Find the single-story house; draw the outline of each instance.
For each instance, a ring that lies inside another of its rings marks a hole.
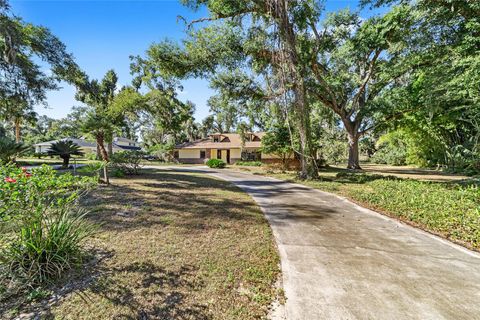
[[[87,154],[90,153],[95,153],[97,150],[97,145],[95,141],[91,141],[80,138],[81,139],[73,138],[62,138],[64,139],[55,140],[44,142],[38,143],[33,145],[35,149],[35,153],[47,153],[53,143],[60,141],[64,141],[69,140],[78,145],[79,145],[82,151]],[[139,151],[141,148],[138,143],[130,139],[118,137],[115,137],[113,143],[113,152],[123,151],[130,150],[135,150]],[[104,147],[107,147],[106,143]]]
[[[239,134],[235,133],[218,133],[209,135],[207,138],[181,144],[176,146],[174,150],[174,158],[181,163],[194,164],[203,164],[209,159],[221,159],[229,164],[233,164],[238,161],[260,161],[268,163],[281,162],[280,158],[274,155],[266,154],[261,151],[261,141],[265,134],[264,132],[258,132],[254,133],[247,133],[244,146],[242,146],[242,142]]]

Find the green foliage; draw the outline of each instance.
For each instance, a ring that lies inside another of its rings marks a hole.
[[[206,163],[207,166],[211,168],[224,168],[226,167],[226,163],[223,160],[219,159],[209,159]]]
[[[344,172],[341,172],[337,173],[336,178],[338,181],[349,182],[353,182],[361,184],[379,179],[385,179],[385,176],[379,175],[375,175],[364,173]],[[398,178],[391,176],[387,178],[389,179],[393,179],[394,180]]]
[[[34,120],[36,116],[33,107],[45,102],[47,97],[47,91],[59,89],[58,80],[65,80],[70,83],[74,82],[79,72],[78,67],[75,63],[72,56],[67,52],[64,44],[46,28],[25,22],[19,17],[10,12],[6,4],[0,11],[0,61],[0,118],[15,124],[17,131],[17,138],[20,138],[20,126],[25,120],[30,121]],[[49,68],[53,76],[45,72],[45,67]]]
[[[85,219],[86,212],[70,207],[57,207],[46,210],[37,216],[32,216],[29,222],[23,225],[18,237],[10,241],[6,248],[2,252],[2,257],[0,261],[0,275],[2,282],[6,280],[14,281],[19,286],[25,285],[29,287],[47,283],[59,278],[68,270],[80,266],[85,255],[82,245],[85,239],[93,234],[95,227]]]
[[[237,161],[235,164],[235,165],[240,166],[262,166],[262,162],[260,161]]]
[[[94,230],[93,226],[84,219],[85,213],[78,208],[78,199],[95,185],[94,179],[86,177],[76,177],[69,174],[58,175],[51,167],[45,165],[30,171],[10,165],[0,166],[0,248],[1,252],[0,265],[0,283],[9,287],[8,294],[14,294],[19,291],[52,281],[62,276],[66,270],[79,265],[82,261],[84,254],[82,243]]]
[[[392,165],[405,165],[407,162],[407,144],[405,141],[405,136],[399,131],[393,131],[381,137],[380,138],[377,143],[377,150],[371,159],[375,163],[385,164]]]
[[[125,175],[134,175],[138,174],[141,167],[141,162],[145,153],[138,151],[121,151],[117,152],[111,155],[109,166],[115,170],[120,172]]]
[[[412,222],[417,223],[432,231],[440,233],[451,239],[469,243],[476,248],[480,248],[480,213],[479,209],[480,199],[480,193],[476,185],[465,186],[455,185],[448,185],[437,183],[383,178],[369,182],[367,187],[357,189],[351,196],[355,199],[386,211]]]
[[[266,133],[262,140],[262,152],[266,154],[272,154],[278,156],[282,161],[283,166],[286,170],[288,163],[288,159],[293,155],[293,151],[289,129],[284,126],[276,125],[272,130]]]
[[[30,148],[21,143],[17,143],[14,141],[6,137],[0,137],[0,165],[12,162],[15,158],[24,153],[28,151]]]
[[[346,141],[346,135],[342,130],[338,128],[334,125],[327,124],[326,126],[322,126],[321,128],[316,130],[318,142],[318,146],[320,157],[326,164],[335,164],[344,163],[348,157],[348,145]]]
[[[91,160],[97,160],[97,154],[94,152],[90,152],[86,154],[85,157],[86,159]]]
[[[108,164],[107,162],[101,161],[95,161],[97,162],[89,163],[85,166],[80,167],[78,171],[84,173],[89,174],[89,175],[93,174],[94,176],[97,180],[97,182],[100,178],[101,173]]]
[[[77,177],[68,173],[59,175],[51,167],[47,165],[29,170],[11,165],[0,166],[0,219],[6,220],[28,218],[29,214],[35,214],[35,212],[42,212],[46,206],[50,206],[54,207],[67,205],[76,201],[82,193],[91,188],[95,185],[94,179],[87,177]]]
[[[52,143],[47,153],[50,155],[56,155],[60,156],[63,160],[63,167],[68,169],[70,157],[76,154],[80,156],[85,154],[81,150],[80,146],[70,140],[62,140]]]
[[[148,149],[149,153],[154,155],[158,157],[161,160],[167,162],[172,162],[173,160],[173,152],[175,147],[175,143],[166,143],[162,144],[157,144],[153,146]]]

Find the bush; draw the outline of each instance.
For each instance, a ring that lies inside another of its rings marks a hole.
[[[61,276],[67,270],[81,263],[84,253],[82,247],[82,241],[92,233],[93,227],[84,218],[85,212],[78,211],[78,199],[95,185],[95,179],[86,177],[76,177],[69,174],[58,175],[51,167],[45,165],[40,168],[33,169],[29,172],[23,168],[18,168],[12,165],[0,166],[0,287],[7,288],[6,294],[14,294],[20,290],[33,287],[37,285],[52,281]]]
[[[93,233],[95,229],[93,224],[87,222],[84,218],[86,212],[80,211],[69,206],[63,207],[55,208],[44,207],[44,210],[37,215],[32,215],[29,222],[24,224],[21,230],[21,234],[13,239],[2,252],[0,269],[4,280],[14,283],[17,288],[24,286],[32,287],[46,283],[62,276],[65,271],[81,264],[85,255],[82,246],[83,241]]]
[[[110,165],[114,172],[119,171],[125,175],[133,175],[138,174],[141,167],[141,162],[143,159],[144,153],[139,151],[122,151],[114,153],[111,157],[109,165]]]
[[[0,137],[0,164],[6,164],[14,161],[15,158],[22,154],[26,153],[30,148],[21,143],[17,143],[13,140],[10,139],[6,137]]]
[[[0,220],[3,224],[6,220],[14,220],[20,217],[28,216],[38,211],[43,211],[45,207],[55,207],[68,205],[75,201],[87,190],[95,185],[94,179],[87,177],[78,177],[74,176],[69,173],[58,175],[54,169],[47,165],[30,170],[30,172],[24,168],[19,168],[11,164],[0,167]]]
[[[226,163],[223,160],[219,159],[209,159],[206,163],[207,166],[211,168],[224,168],[226,167]]]
[[[97,160],[97,154],[94,152],[89,152],[91,153],[87,153],[85,156],[86,159],[91,160]]]
[[[92,175],[98,180],[96,181],[100,181],[101,172],[102,172],[107,163],[103,161],[95,161],[97,162],[87,163],[86,165],[79,168],[78,171],[85,174]]]
[[[405,141],[405,137],[402,132],[395,131],[386,134],[381,137],[378,141],[377,146],[378,150],[375,152],[371,158],[372,162],[380,164],[385,164],[398,166],[407,164],[407,146]]]
[[[238,161],[234,164],[236,165],[241,166],[262,166],[262,162],[260,161]]]
[[[168,162],[174,162],[173,152],[175,147],[175,143],[171,142],[167,143],[155,145],[148,148],[148,153],[156,157],[161,161]]]

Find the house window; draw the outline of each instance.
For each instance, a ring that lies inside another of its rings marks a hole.
[[[179,158],[179,151],[174,151],[174,158],[177,159]]]
[[[217,159],[221,159],[222,157],[221,150],[217,150]]]
[[[261,152],[256,150],[245,150],[241,153],[241,157],[242,161],[261,161]]]
[[[218,136],[214,136],[213,139],[214,142],[219,142],[219,137]]]
[[[206,154],[205,150],[201,150],[200,153],[200,158],[203,159],[205,158]]]

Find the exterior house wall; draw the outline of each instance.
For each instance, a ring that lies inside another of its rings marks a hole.
[[[200,150],[198,149],[180,149],[179,152],[179,159],[200,158]]]
[[[200,153],[201,149],[180,149],[179,152],[179,156],[178,158],[179,162],[190,164],[203,164],[205,159],[201,158],[200,157]]]
[[[219,149],[207,149],[206,156],[210,155],[209,159],[217,159],[217,151],[220,149],[221,151],[221,159],[226,162],[227,158],[227,149],[218,148]],[[230,148],[230,159],[230,163],[232,164],[241,159],[241,153],[240,149],[236,149]]]
[[[217,149],[211,149],[210,158],[213,159],[217,159]]]
[[[241,149],[230,149],[230,160],[231,164],[233,164],[238,161],[241,161]]]
[[[221,158],[225,163],[229,163],[227,161],[227,150],[221,150]]]

